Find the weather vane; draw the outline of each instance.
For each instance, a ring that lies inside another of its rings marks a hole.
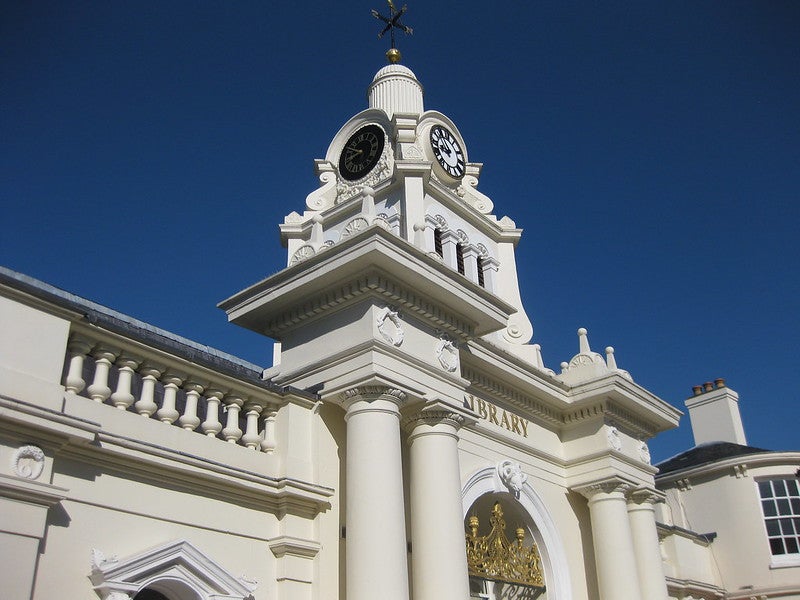
[[[401,23],[400,19],[407,10],[406,4],[399,10],[397,10],[392,0],[387,0],[390,11],[390,15],[386,17],[382,15],[376,10],[372,9],[371,13],[374,17],[382,21],[386,24],[382,31],[378,34],[378,38],[382,38],[386,32],[390,32],[391,48],[386,54],[390,63],[396,63],[400,61],[401,55],[395,46],[394,29],[400,29],[407,34],[413,34],[412,28]]]

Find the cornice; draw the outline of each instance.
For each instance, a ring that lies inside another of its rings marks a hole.
[[[587,420],[600,419],[610,420],[633,436],[645,439],[676,424],[680,412],[622,376],[614,374],[572,388],[526,363],[512,359],[488,344],[478,344],[473,340],[468,343],[469,352],[464,354],[462,361],[462,375],[470,381],[472,388],[524,411],[526,416],[561,429],[573,427]]]
[[[374,297],[401,307],[459,338],[481,335],[502,328],[514,307],[426,254],[412,244],[377,226],[372,226],[305,260],[285,269],[220,303],[219,307],[227,312],[230,321],[271,337],[277,337],[301,323],[307,323],[330,310],[365,297]]]
[[[277,511],[285,511],[309,517],[313,517],[330,507],[330,499],[336,491],[324,486],[287,477],[272,477],[213,461],[207,458],[108,433],[98,433],[96,446],[63,446],[58,455],[78,459],[84,462],[122,473],[134,475],[139,480],[152,482],[157,485],[167,484],[193,494],[202,494],[246,505]]]
[[[67,498],[69,490],[65,488],[20,478],[0,474],[0,497],[11,498],[9,499],[18,500],[31,504],[37,504],[45,507],[49,507],[57,504]]]
[[[564,424],[559,410],[548,406],[546,403],[537,400],[532,396],[519,389],[503,383],[499,378],[492,377],[471,366],[462,364],[462,375],[471,382],[470,389],[478,390],[488,395],[493,399],[497,399],[521,410],[532,419],[538,420],[551,425],[559,427]]]

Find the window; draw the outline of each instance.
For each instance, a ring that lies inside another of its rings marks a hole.
[[[457,269],[459,273],[463,275],[465,274],[464,253],[464,246],[459,242],[456,246],[456,253]]]
[[[770,549],[773,556],[778,556],[790,554],[800,554],[800,492],[797,479],[777,479],[762,481],[758,483],[762,506]]]
[[[482,257],[478,255],[477,260],[477,271],[478,283],[480,287],[485,287],[484,268],[484,261]]]
[[[437,227],[434,231],[434,248],[436,253],[441,257],[443,257],[442,231]]]

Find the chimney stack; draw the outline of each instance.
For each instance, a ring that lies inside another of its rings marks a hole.
[[[693,394],[685,403],[689,413],[694,437],[695,445],[712,442],[729,442],[742,445],[747,445],[738,405],[738,394],[726,386],[724,379],[718,378],[713,383],[707,382],[700,386],[692,386]]]

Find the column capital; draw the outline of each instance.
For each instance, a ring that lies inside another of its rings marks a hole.
[[[435,400],[437,401],[428,402],[421,406],[415,406],[404,413],[402,420],[402,425],[405,430],[410,432],[419,425],[427,425],[432,426],[440,424],[448,425],[455,429],[456,431],[466,424],[472,424],[477,421],[470,412],[443,401]]]
[[[584,496],[587,500],[591,501],[597,499],[598,495],[603,494],[608,495],[615,494],[623,499],[635,486],[630,482],[617,477],[610,478],[571,488],[574,491]]]
[[[652,505],[665,501],[665,494],[662,492],[653,488],[648,488],[638,488],[634,490],[629,494],[628,499],[629,504],[643,505],[647,504]]]
[[[399,408],[405,400],[407,396],[405,392],[399,389],[386,386],[374,385],[365,385],[348,389],[341,393],[339,399],[343,407],[347,410],[354,404],[358,402],[374,402],[380,400],[393,403]]]

